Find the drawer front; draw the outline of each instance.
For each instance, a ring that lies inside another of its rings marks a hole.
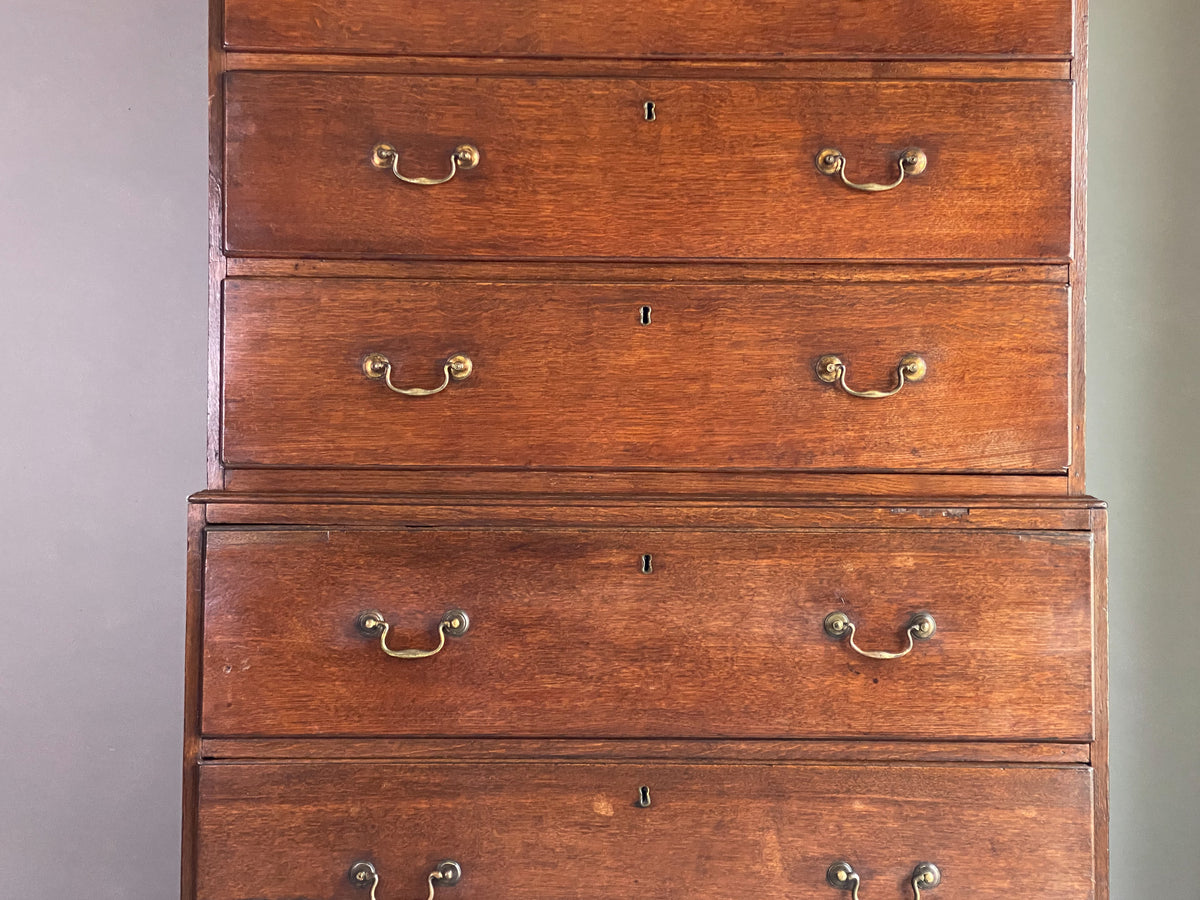
[[[934,863],[942,883],[921,896],[994,900],[1090,900],[1093,896],[1091,775],[1088,769],[979,767],[629,764],[371,764],[218,765],[201,767],[198,899],[365,898],[347,876],[355,862],[372,864],[382,898],[426,896],[429,874],[444,859],[457,862],[462,876],[454,886],[434,883],[437,900],[464,900],[539,897],[604,898],[648,895],[667,898],[780,898],[849,899],[825,881],[830,865],[844,860],[860,878],[862,898],[912,898],[911,878],[918,863]],[[650,806],[636,805],[647,787]]]
[[[1045,285],[972,286],[757,286],[485,284],[285,279],[227,281],[225,293],[223,455],[230,466],[598,468],[857,470],[932,472],[1062,472],[1069,460],[1068,305],[1065,288]],[[447,388],[435,396],[401,396],[364,372],[364,359],[377,352],[388,360],[394,388]],[[923,360],[926,374],[889,397],[857,397],[846,391],[890,390],[900,385],[899,362],[911,354]],[[445,375],[446,359],[461,354],[472,360],[470,375],[460,381]],[[841,359],[843,377],[829,384],[818,376],[827,355]]]
[[[1091,539],[1085,532],[726,532],[433,529],[370,531],[219,530],[208,534],[205,567],[203,730],[208,736],[420,736],[998,739],[1086,741],[1092,734]],[[361,614],[374,611],[391,626],[385,641],[392,651],[436,649],[449,610],[462,610],[469,625],[462,636],[447,635],[441,652],[419,660],[386,655],[379,635],[359,629]],[[826,617],[840,611],[855,628],[852,639],[827,634]],[[937,630],[926,639],[913,627],[918,613],[928,614]],[[912,645],[906,656],[880,660],[859,653],[900,653]]]
[[[689,0],[579,0],[570,4],[548,0],[507,0],[453,5],[437,0],[340,0],[333,15],[327,0],[225,0],[225,45],[231,49],[359,52],[441,56],[602,57],[785,59],[841,55],[936,56],[984,55],[1062,57],[1071,54],[1071,0],[1036,0],[1018,5],[998,0],[910,0],[902,5],[884,0],[808,0],[756,0],[754,4]]]
[[[227,77],[225,241],[229,252],[242,255],[562,259],[1066,259],[1070,253],[1072,88],[1070,82],[873,82],[389,76],[235,73]],[[894,182],[907,148],[921,148],[928,166],[892,190],[875,193],[853,190],[815,164],[823,149],[841,151],[846,177],[855,182]],[[408,178],[445,179],[455,147],[472,145],[479,163],[439,185],[410,185],[374,163],[373,149],[385,142],[396,149],[395,171]],[[655,121],[646,121],[647,101],[655,103]]]

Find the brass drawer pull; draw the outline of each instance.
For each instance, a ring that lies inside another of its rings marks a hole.
[[[908,639],[908,646],[900,652],[874,651],[863,650],[854,641],[855,625],[846,614],[839,611],[828,613],[824,620],[824,630],[829,636],[839,639],[848,638],[850,647],[862,656],[874,659],[896,659],[906,656],[913,650],[916,640],[928,640],[933,637],[936,631],[936,624],[932,615],[923,612],[912,615],[905,632]]]
[[[821,173],[827,175],[839,175],[845,185],[856,190],[873,193],[892,190],[901,184],[907,176],[916,176],[925,171],[928,161],[926,154],[919,148],[908,148],[900,154],[897,164],[899,171],[898,179],[890,184],[867,183],[861,184],[850,181],[846,176],[846,159],[839,149],[824,149],[816,156],[816,166]]]
[[[480,151],[472,145],[464,144],[457,147],[450,153],[451,170],[449,174],[441,178],[414,178],[405,176],[399,171],[400,155],[395,147],[386,143],[379,143],[372,150],[372,164],[379,169],[390,169],[397,179],[408,184],[428,186],[443,184],[454,178],[458,171],[474,169],[480,163]]]
[[[846,364],[836,355],[821,356],[816,365],[817,376],[823,382],[832,384],[837,383],[846,393],[856,397],[871,399],[879,399],[893,396],[901,390],[907,382],[919,382],[927,375],[927,365],[923,358],[914,354],[904,355],[897,365],[898,384],[890,390],[884,391],[871,390],[861,391],[850,388],[846,383]]]
[[[392,364],[388,357],[380,353],[372,352],[365,357],[362,364],[363,373],[370,379],[383,379],[387,387],[395,393],[410,396],[430,396],[441,392],[450,384],[451,380],[461,381],[469,377],[473,371],[473,361],[463,354],[457,354],[446,359],[443,365],[443,381],[439,386],[430,389],[422,388],[397,388],[392,381]]]
[[[435,869],[428,876],[429,891],[427,900],[433,900],[437,886],[452,886],[458,883],[462,875],[461,865],[453,860],[446,860],[438,863]],[[376,893],[380,879],[377,871],[373,864],[367,861],[360,861],[353,864],[349,872],[349,880],[357,887],[370,889],[370,900],[378,900]]]
[[[827,882],[837,889],[851,892],[852,900],[859,900],[860,877],[848,862],[840,861],[829,866],[826,875]],[[922,889],[931,890],[941,884],[941,872],[935,864],[923,861],[914,868],[911,878],[914,900],[921,900]]]
[[[356,627],[365,637],[379,637],[381,647],[388,656],[403,659],[419,659],[431,657],[439,653],[445,646],[447,637],[461,637],[467,633],[470,623],[469,618],[463,610],[451,609],[444,613],[438,625],[439,642],[435,648],[427,651],[414,649],[394,650],[387,646],[387,636],[391,626],[377,610],[362,611],[356,619]]]

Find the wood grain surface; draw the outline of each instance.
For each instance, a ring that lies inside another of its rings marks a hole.
[[[425,762],[506,761],[580,761],[603,762],[631,761],[778,762],[855,762],[894,763],[901,762],[1049,764],[1088,764],[1090,745],[1086,743],[980,741],[976,742],[845,740],[703,740],[597,739],[354,738],[206,738],[201,741],[201,754],[205,761],[230,760],[408,760]]]
[[[225,0],[225,45],[234,49],[299,50],[427,55],[559,56],[789,58],[833,56],[937,56],[960,55],[1067,57],[1071,51],[1071,0],[1032,0],[1018,5],[998,0],[913,0],[900,4],[883,0],[808,0],[756,0],[752,3],[711,0],[582,0],[566,3],[549,0],[491,0],[485,3],[448,4],[439,0]]]
[[[1091,538],[1087,533],[977,532],[706,532],[425,529],[412,531],[260,530],[210,530],[206,544],[203,683],[204,733],[209,736],[437,736],[778,738],[782,737],[1035,740],[1086,741],[1092,736]],[[394,648],[431,648],[442,612],[461,607],[471,618],[471,631],[428,660],[394,660],[354,627],[360,611],[378,609],[394,626],[388,642]],[[824,616],[840,609],[853,618],[863,648],[898,651],[912,614],[927,610],[938,622],[938,633],[900,660],[866,659],[823,632]]]
[[[223,764],[201,767],[199,900],[295,900],[360,900],[366,895],[348,881],[348,869],[359,860],[371,861],[380,875],[379,898],[425,896],[427,875],[440,860],[453,859],[463,867],[459,884],[436,890],[439,900],[500,900],[536,897],[591,899],[651,895],[672,900],[742,898],[849,898],[825,884],[828,865],[845,859],[861,874],[863,900],[911,898],[911,873],[918,862],[931,861],[941,868],[943,883],[925,896],[991,900],[1092,900],[1091,772],[1081,767],[1017,768],[906,766],[489,763],[427,765],[373,763]],[[650,807],[636,807],[642,786],[649,788]]]
[[[229,466],[390,467],[605,468],[935,472],[1063,473],[1070,453],[1066,289],[1047,285],[753,286],[474,284],[296,279],[237,280],[225,284],[223,461]],[[433,397],[402,397],[363,375],[362,359],[374,351],[393,359],[398,386],[434,387],[442,380],[442,364],[451,354],[465,353],[475,362],[472,377]],[[895,387],[899,359],[914,351],[927,361],[928,375],[886,399],[860,399],[817,379],[816,363],[824,354],[836,353],[847,366],[847,385],[858,390]]]
[[[196,494],[192,502],[204,504],[206,521],[214,525],[425,528],[492,527],[516,529],[545,527],[732,531],[838,529],[873,530],[887,529],[920,530],[1091,531],[1092,511],[1103,507],[1103,502],[1087,497],[971,497],[941,495],[877,497],[842,496],[741,498],[734,500],[695,495],[683,496],[642,493],[634,497],[601,498],[585,496],[449,495],[415,495],[380,492],[307,494],[301,492],[243,493],[224,491]]]
[[[225,76],[225,248],[232,255],[495,259],[962,259],[1067,261],[1071,250],[1073,91],[1068,81],[782,81],[580,78],[430,77],[237,72]],[[826,147],[842,150],[854,181],[893,182],[900,153],[915,145],[928,153],[928,170],[894,190],[874,195],[855,191],[817,170],[814,160]],[[483,156],[478,167],[436,187],[405,184],[371,164],[372,148],[384,140],[400,149],[402,173],[440,178],[449,172],[449,154],[459,143],[473,143]],[[645,120],[646,101],[655,102],[656,120]]]

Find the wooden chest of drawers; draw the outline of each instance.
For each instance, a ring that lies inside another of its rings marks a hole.
[[[607,898],[628,895],[732,897],[1107,899],[1106,531],[1103,505],[1083,493],[1083,251],[1086,10],[1080,1],[880,0],[503,1],[452,6],[427,0],[212,0],[210,485],[191,502],[183,900]]]

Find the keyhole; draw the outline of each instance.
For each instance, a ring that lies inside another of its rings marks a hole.
[[[651,324],[651,320],[652,308],[649,306],[643,306],[640,310],[640,324],[644,326]]]
[[[644,104],[644,116],[646,121],[652,122],[656,120],[656,116],[655,103],[652,101],[646,101]]]
[[[639,790],[639,794],[636,805],[641,808],[647,808],[651,806],[651,800],[648,786],[641,786]]]
[[[649,574],[653,573],[652,554],[646,554],[642,556],[641,567],[642,574]]]

